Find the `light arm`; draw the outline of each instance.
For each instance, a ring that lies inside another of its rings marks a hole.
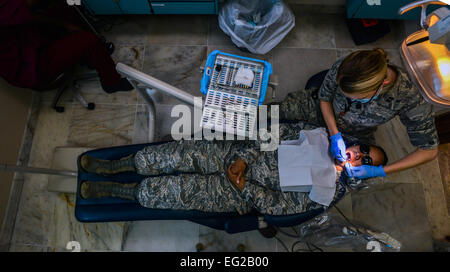
[[[330,133],[330,137],[338,133],[339,132],[336,124],[336,120],[334,114],[333,108],[331,103],[326,101],[321,100],[320,102],[320,106],[325,122]]]
[[[420,148],[415,151],[404,157],[398,161],[388,165],[384,166],[383,169],[386,174],[404,170],[423,164],[432,160],[437,157],[438,152],[438,148],[426,150]]]
[[[346,169],[350,176],[355,177],[360,179],[364,179],[381,176],[383,177],[387,174],[411,168],[427,162],[432,160],[436,157],[438,152],[437,148],[427,150],[418,148],[417,150],[398,161],[392,164],[385,166],[374,166],[364,165],[355,167],[351,167],[348,169]]]

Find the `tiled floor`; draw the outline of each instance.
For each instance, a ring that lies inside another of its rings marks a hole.
[[[295,8],[296,26],[277,47],[263,57],[240,52],[218,27],[217,16],[127,16],[122,18],[112,17],[116,24],[109,32],[105,32],[106,37],[117,44],[114,59],[132,66],[195,95],[200,95],[200,67],[211,50],[217,49],[227,52],[264,59],[272,63],[274,72],[279,76],[280,84],[274,100],[282,100],[287,93],[302,89],[310,76],[331,66],[336,59],[355,49],[381,47],[387,49],[393,63],[401,65],[398,47],[405,34],[402,22],[392,22],[392,32],[375,43],[355,47],[346,28],[344,16],[339,14],[311,14]],[[239,244],[244,244],[247,251],[286,251],[277,239],[265,239],[256,231],[232,235],[187,221],[154,221],[84,224],[77,222],[74,216],[74,195],[50,193],[46,188],[48,178],[43,175],[26,175],[24,188],[21,199],[10,251],[64,251],[68,241],[80,241],[82,251],[195,251],[195,245],[200,242],[206,246],[206,251],[236,251]],[[407,251],[432,251],[432,237],[439,238],[450,234],[450,222],[437,160],[423,166],[390,176],[369,190],[348,196],[338,205],[346,216],[370,225],[379,230],[390,234],[401,242]],[[40,109],[32,146],[29,166],[40,167],[51,167],[53,148],[60,146],[99,147],[148,142],[148,116],[145,104],[136,91],[106,95],[96,81],[82,82],[82,93],[89,101],[97,104],[95,111],[87,111],[75,102],[69,91],[61,101],[67,107],[63,114],[56,113],[49,108],[52,92],[41,95]],[[388,151],[389,156],[393,161],[412,149],[402,126],[395,120],[378,129],[377,139]],[[157,127],[155,132],[157,140],[170,133],[171,124],[177,119],[170,116],[172,105],[179,103],[175,98],[164,97],[157,105]],[[295,239],[281,234],[279,238],[290,248]]]

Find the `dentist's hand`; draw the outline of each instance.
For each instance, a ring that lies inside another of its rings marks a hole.
[[[338,133],[330,137],[331,142],[330,145],[330,149],[332,156],[342,162],[346,160],[347,160],[346,150],[346,146],[340,132],[338,132]]]
[[[383,166],[375,166],[365,165],[353,167],[354,166],[347,166],[346,164],[346,169],[349,176],[352,177],[360,179],[365,179],[375,177],[384,177],[387,175],[386,174],[383,169]]]

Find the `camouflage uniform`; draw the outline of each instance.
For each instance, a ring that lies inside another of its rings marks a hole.
[[[280,119],[299,120],[315,123],[321,126],[325,126],[318,101],[327,101],[332,103],[338,129],[344,134],[344,139],[347,140],[353,136],[366,143],[374,144],[374,138],[373,134],[377,126],[387,122],[398,115],[402,123],[406,126],[410,141],[415,146],[424,149],[436,148],[439,142],[434,123],[434,114],[432,110],[432,106],[425,101],[415,86],[411,82],[401,67],[389,66],[397,72],[397,80],[392,86],[383,88],[377,98],[368,103],[362,103],[358,102],[350,103],[338,86],[336,79],[337,72],[342,59],[339,59],[329,70],[317,94],[313,93],[317,90],[308,90],[296,92],[288,95],[280,105]]]
[[[324,207],[310,200],[307,193],[287,192],[281,192],[279,184],[277,151],[259,151],[259,141],[191,141],[176,141],[148,147],[136,153],[135,159],[136,169],[139,174],[154,176],[144,179],[140,184],[138,190],[138,201],[143,207],[163,209],[197,210],[209,212],[238,212],[243,215],[255,209],[264,214],[281,215],[299,213],[304,212],[312,208]],[[246,184],[242,193],[228,180],[227,169],[239,156],[248,164],[244,175]],[[311,129],[315,127],[301,123],[295,124],[280,124],[280,140],[298,139],[301,129]]]

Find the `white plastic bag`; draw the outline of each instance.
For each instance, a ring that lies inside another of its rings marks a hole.
[[[218,16],[220,28],[229,36],[234,44],[241,48],[245,48],[255,54],[265,54],[277,45],[289,32],[295,25],[295,18],[289,7],[280,0],[228,0],[221,9]]]

